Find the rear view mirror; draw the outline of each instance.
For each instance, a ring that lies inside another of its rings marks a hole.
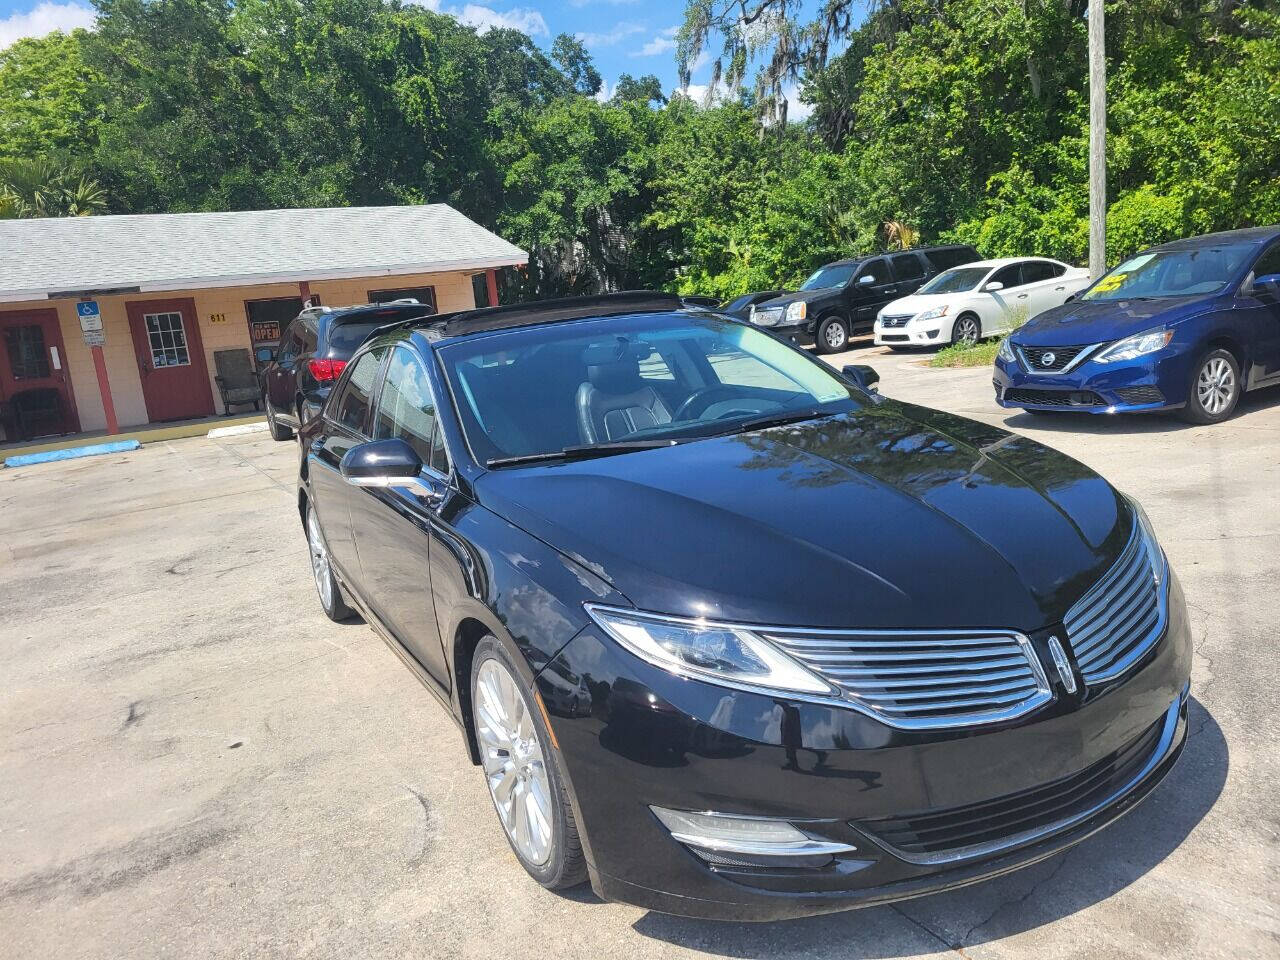
[[[1004,288],[1004,284],[999,281],[993,281],[986,284],[983,289],[987,292],[996,292],[1001,290]]]
[[[255,354],[256,360],[260,363],[268,363],[274,361],[276,357],[276,351],[268,347],[262,347],[257,349]]]
[[[878,392],[879,375],[871,366],[863,364],[851,364],[843,367],[842,372],[845,377],[852,381],[866,393],[874,393]]]
[[[380,488],[395,487],[409,487],[422,496],[438,497],[440,493],[421,478],[423,464],[417,453],[401,438],[393,438],[368,442],[352,447],[343,457],[340,464],[340,472],[345,481],[355,486]]]

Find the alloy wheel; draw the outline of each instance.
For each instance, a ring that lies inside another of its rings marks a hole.
[[[1196,389],[1198,402],[1209,415],[1217,416],[1227,409],[1233,400],[1236,387],[1236,380],[1234,372],[1229,362],[1220,355],[1210,358],[1202,367],[1197,378]]]
[[[307,536],[313,573],[319,596],[326,611],[333,609],[333,583],[326,546],[320,532],[314,510],[307,508]]]
[[[553,818],[551,784],[542,747],[530,713],[529,704],[509,670],[496,659],[487,659],[480,666],[475,685],[475,717],[483,770],[500,820],[512,844],[525,860],[537,867],[547,863],[552,854]]]
[[[837,321],[831,321],[824,326],[823,337],[825,345],[830,352],[838,352],[843,349],[847,341],[847,334],[842,324]]]
[[[968,316],[957,319],[954,337],[955,343],[970,345],[976,343],[979,338],[979,329],[977,321],[973,318]]]

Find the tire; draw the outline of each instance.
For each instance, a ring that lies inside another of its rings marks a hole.
[[[849,337],[849,330],[842,318],[831,316],[820,320],[815,331],[815,344],[818,354],[831,354],[841,352],[848,349]]]
[[[266,412],[266,417],[270,434],[273,440],[280,441],[290,440],[294,435],[294,432],[289,428],[283,425],[279,424],[276,420],[274,412],[269,401],[265,402]]]
[[[333,573],[326,544],[309,501],[306,508],[305,527],[313,575],[322,608],[328,618],[335,622],[342,622],[351,618],[355,612],[345,602],[340,585]]]
[[[1235,410],[1241,395],[1241,377],[1238,362],[1233,354],[1223,348],[1213,348],[1200,357],[1194,366],[1189,386],[1187,404],[1179,411],[1181,418],[1190,423],[1203,425],[1219,423],[1229,418]]]
[[[497,815],[513,852],[528,874],[546,888],[556,890],[577,886],[588,878],[584,854],[555,748],[534,694],[521,677],[505,647],[491,634],[481,639],[472,657],[471,706],[484,777]]]
[[[957,317],[953,324],[953,329],[950,341],[951,345],[966,344],[970,345],[975,344],[982,338],[980,318],[971,313],[964,313]]]

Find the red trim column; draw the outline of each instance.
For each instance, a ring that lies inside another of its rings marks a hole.
[[[308,281],[299,281],[298,286],[300,298],[304,308],[311,305],[310,301],[311,294]]]
[[[497,282],[497,269],[490,269],[486,271],[486,281],[489,303],[491,307],[499,306]]]
[[[104,411],[108,435],[117,435],[119,431],[108,375],[102,348],[94,345],[91,350]]]

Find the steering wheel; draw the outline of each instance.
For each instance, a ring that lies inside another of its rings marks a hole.
[[[713,403],[720,399],[735,399],[739,393],[738,389],[723,384],[698,389],[682,402],[673,416],[673,421],[680,421],[691,419],[700,414]]]

